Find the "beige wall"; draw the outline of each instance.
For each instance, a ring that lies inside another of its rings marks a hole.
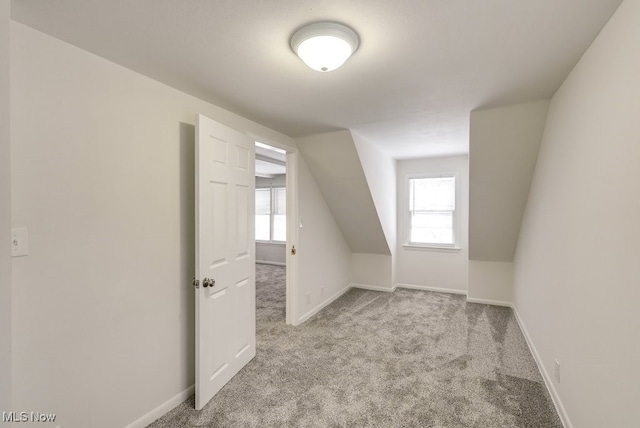
[[[376,146],[368,142],[357,134],[352,132],[351,134],[367,183],[376,211],[378,217],[388,244],[393,255],[395,249],[397,237],[397,211],[395,206],[397,199],[396,179],[397,171],[397,161],[384,153]]]
[[[377,254],[373,254],[351,253],[352,270],[351,281],[354,287],[364,288],[383,291],[391,291],[395,284],[393,281],[393,256]]]
[[[469,283],[468,287],[467,300],[472,302],[510,306],[512,301],[513,266],[513,262],[493,262],[469,260]]]
[[[468,300],[476,302],[509,305],[512,301],[512,288],[513,258],[541,141],[550,100],[542,100],[514,105],[472,111],[470,116],[469,193],[469,277]]]
[[[639,123],[640,101],[640,0],[625,0],[552,99],[515,257],[514,282],[514,303],[568,427],[585,428],[640,426],[640,412],[636,409],[640,390],[640,354],[638,302],[640,298],[640,127]],[[560,361],[560,382],[554,378],[554,362]]]
[[[469,255],[471,260],[494,262],[512,262],[516,246],[521,223],[544,129],[549,100],[539,101],[496,108],[476,110],[470,113],[469,195]]]
[[[286,244],[277,242],[269,243],[271,242],[256,242],[255,246],[256,256],[256,263],[280,265],[286,265]]]
[[[353,253],[352,258],[353,266],[352,283],[390,289],[395,285],[395,268],[397,245],[397,210],[396,206],[397,196],[397,162],[356,133],[351,132],[354,144],[374,203],[374,207],[390,250],[391,255]]]
[[[10,241],[11,217],[10,172],[10,103],[9,68],[10,46],[9,38],[10,32],[10,0],[0,0],[0,244],[0,297],[0,411],[11,410],[11,342],[12,338],[11,331],[12,302],[11,297],[11,274]]]
[[[194,383],[194,301],[190,283],[194,269],[194,217],[193,178],[195,114],[201,113],[252,136],[296,147],[291,138],[190,96],[17,23],[11,23],[12,224],[29,228],[30,255],[12,260],[14,333],[13,338],[14,408],[56,412],[61,426],[116,427],[134,422],[189,388]],[[300,246],[308,245],[312,250],[300,253],[300,281],[307,287],[299,293],[312,292],[311,307],[321,302],[320,288],[325,286],[325,297],[349,285],[350,253],[304,162],[300,167],[301,220],[306,223],[300,233]],[[7,199],[6,181],[0,181],[0,198]],[[7,150],[4,137],[0,149]],[[2,225],[8,225],[3,213]]]
[[[390,256],[391,252],[364,172],[363,166],[350,131],[345,130],[296,138],[296,143],[305,159],[309,169],[344,236],[351,250],[356,253],[385,254]]]
[[[297,254],[300,279],[297,295],[291,297],[297,299],[299,312],[293,316],[297,323],[306,320],[329,302],[343,293],[348,289],[351,279],[351,251],[304,159],[300,155],[298,164],[299,204],[299,219],[300,225],[298,233],[299,249]]]

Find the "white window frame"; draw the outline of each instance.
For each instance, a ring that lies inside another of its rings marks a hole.
[[[272,239],[274,235],[274,228],[275,204],[276,204],[274,195],[278,189],[284,189],[286,193],[286,186],[280,185],[281,186],[255,187],[255,191],[269,189],[270,191],[270,198],[269,231],[270,240],[262,240],[256,239],[256,242],[260,243],[281,244],[286,244],[287,240],[281,241]],[[286,217],[286,210],[285,215]]]
[[[444,172],[440,173],[413,173],[405,175],[404,190],[404,199],[402,207],[404,214],[403,218],[405,223],[404,230],[404,242],[403,246],[407,249],[417,249],[447,251],[460,251],[459,241],[460,231],[459,221],[461,206],[460,184],[458,172]],[[453,178],[455,183],[454,191],[455,205],[452,221],[452,226],[453,244],[428,243],[411,242],[411,221],[410,196],[411,180],[416,179],[423,179],[427,178]]]

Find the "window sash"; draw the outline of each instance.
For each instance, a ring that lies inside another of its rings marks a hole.
[[[455,247],[456,243],[457,222],[456,217],[456,175],[408,177],[408,196],[407,245],[443,247]],[[431,195],[425,195],[426,191],[436,192]]]
[[[262,214],[255,214],[255,239],[258,241],[270,241],[270,225],[269,227],[270,220],[270,216]]]
[[[255,239],[261,242],[286,242],[286,188],[280,187],[273,187],[271,188],[256,188]]]
[[[444,211],[420,210],[422,211],[414,211],[410,213],[411,221],[409,241],[411,243],[426,245],[455,245],[455,231],[454,233],[455,212],[450,210]]]

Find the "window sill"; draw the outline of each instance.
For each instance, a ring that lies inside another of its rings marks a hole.
[[[283,241],[267,241],[255,240],[256,244],[266,245],[279,246],[285,246],[287,242]]]
[[[454,252],[456,253],[461,251],[461,248],[456,246],[445,246],[431,245],[409,244],[403,244],[403,248],[406,250],[429,251],[448,252]]]

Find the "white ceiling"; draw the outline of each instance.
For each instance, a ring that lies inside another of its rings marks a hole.
[[[278,175],[286,174],[286,152],[280,149],[273,148],[273,147],[256,142],[255,151],[255,176],[259,177],[272,178]]]
[[[260,159],[255,159],[255,176],[259,177],[272,178],[278,175],[286,174],[286,166],[279,164]]]
[[[347,128],[397,158],[403,158],[467,152],[469,112],[478,107],[502,105],[551,97],[622,0],[286,0],[109,0],[12,0],[13,19],[203,99],[294,137]],[[361,36],[359,51],[341,68],[331,73],[319,73],[307,68],[290,50],[289,37],[300,25],[319,20],[335,20],[349,25]]]

